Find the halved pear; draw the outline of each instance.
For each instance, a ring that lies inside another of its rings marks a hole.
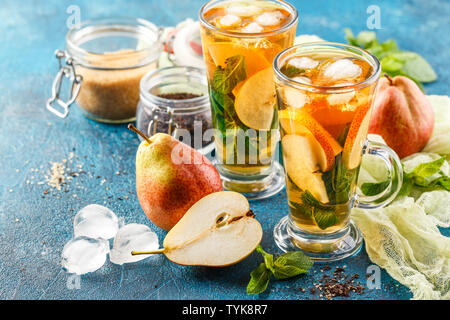
[[[209,194],[194,204],[183,217],[170,231],[166,236],[163,243],[164,248],[154,252],[145,252],[145,254],[154,253],[163,253],[172,262],[183,265],[220,267],[234,264],[245,258],[257,247],[261,240],[263,232],[261,226],[250,209],[248,201],[244,196],[236,192],[225,191]],[[134,252],[131,254],[144,254],[144,252]]]
[[[317,158],[315,142],[313,136],[287,135],[282,138],[282,144],[284,159],[284,163],[288,175],[295,184],[297,186],[304,191],[308,190],[315,198],[323,203],[328,203],[329,199],[324,182],[322,179],[322,174],[315,171],[319,171],[319,159]]]

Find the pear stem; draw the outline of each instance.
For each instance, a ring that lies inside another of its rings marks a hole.
[[[391,86],[393,85],[393,81],[391,77],[387,74],[384,74],[384,78],[385,76],[388,80]]]
[[[165,248],[161,248],[153,251],[132,251],[131,254],[132,255],[134,256],[135,255],[158,254],[163,254],[166,250]]]
[[[130,124],[132,123],[128,124],[128,129],[136,133],[146,140],[147,143],[151,144],[151,142],[149,138],[139,130],[132,124]]]

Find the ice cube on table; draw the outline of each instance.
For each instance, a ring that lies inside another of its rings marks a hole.
[[[240,4],[236,5],[230,5],[226,10],[227,13],[241,17],[248,17],[256,15],[261,12],[262,9],[260,7],[253,5],[243,5]]]
[[[298,69],[312,69],[318,66],[319,62],[311,58],[307,57],[297,57],[290,59],[288,62],[288,66],[292,66]]]
[[[219,19],[219,22],[221,26],[225,27],[229,27],[237,25],[241,22],[241,18],[238,16],[230,14],[227,14]]]
[[[264,26],[274,26],[280,24],[284,18],[284,15],[279,11],[271,11],[269,12],[265,12],[256,17],[255,21],[261,25]]]
[[[151,251],[159,248],[158,236],[146,225],[131,223],[120,228],[116,235],[110,254],[110,260],[112,263],[121,265],[125,263],[138,262],[152,255],[131,255],[131,251]]]
[[[105,263],[107,254],[109,251],[109,244],[107,240],[103,239],[95,239],[83,236],[81,236],[73,239],[66,243],[63,249],[61,265],[67,272],[80,275],[95,271],[101,268]]]
[[[362,71],[361,67],[355,64],[349,59],[340,59],[328,65],[324,71],[324,76],[333,80],[345,79],[349,79],[356,78],[361,75]]]
[[[115,236],[119,228],[118,217],[109,209],[103,206],[95,204],[91,204],[81,209],[74,217],[74,237],[83,236],[94,238],[98,238],[109,239]]]
[[[247,33],[257,33],[262,32],[264,28],[262,26],[255,22],[251,22],[246,26],[242,28],[242,32]]]

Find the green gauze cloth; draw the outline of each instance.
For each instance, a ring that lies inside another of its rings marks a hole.
[[[386,207],[372,210],[352,209],[352,218],[363,234],[366,250],[371,261],[383,268],[395,279],[410,289],[413,294],[413,299],[450,299],[450,238],[442,235],[438,227],[448,228],[450,224],[450,192],[443,190],[436,190],[428,192],[422,192],[415,187],[409,197],[401,197]],[[436,120],[435,129],[429,143],[422,153],[417,153],[402,160],[405,172],[409,172],[421,163],[430,162],[450,153],[450,98],[445,96],[428,96],[435,112]],[[358,185],[367,182],[380,182],[387,178],[387,171],[383,164],[372,156],[364,156],[359,177]],[[436,175],[448,176],[450,172],[449,162],[445,161]]]

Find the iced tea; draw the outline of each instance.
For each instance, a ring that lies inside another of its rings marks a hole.
[[[355,192],[357,178],[370,120],[372,102],[377,81],[367,82],[375,73],[374,66],[366,59],[351,50],[326,47],[316,51],[311,44],[311,50],[304,50],[298,53],[293,53],[280,62],[280,71],[286,80],[277,80],[277,90],[279,101],[279,118],[284,165],[286,174],[287,194],[291,219],[299,229],[309,233],[333,233],[343,229],[348,223],[350,210]]]
[[[272,64],[275,57],[279,52],[293,44],[297,21],[297,13],[293,7],[282,1],[254,0],[250,1],[213,1],[204,6],[201,13],[201,32],[203,49],[207,70],[213,122],[215,130],[216,156],[220,166],[221,175],[229,173],[236,177],[260,174],[271,167],[274,149],[279,138],[278,133],[277,105]],[[239,190],[244,193],[251,190]]]

